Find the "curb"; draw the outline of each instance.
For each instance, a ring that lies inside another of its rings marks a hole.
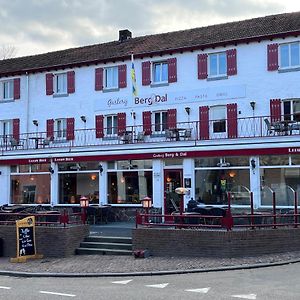
[[[293,260],[271,263],[267,263],[247,265],[231,266],[215,268],[200,269],[180,270],[157,271],[141,272],[132,272],[100,273],[51,273],[41,272],[43,273],[35,272],[28,272],[8,271],[0,270],[0,276],[25,277],[62,277],[74,278],[79,277],[83,278],[94,277],[124,277],[147,276],[153,276],[174,275],[178,274],[201,273],[216,272],[238,270],[264,268],[299,263],[300,259]]]

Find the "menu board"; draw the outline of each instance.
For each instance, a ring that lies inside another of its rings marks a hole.
[[[16,221],[17,231],[17,257],[26,256],[33,256],[36,254],[35,239],[35,218],[34,216],[30,216],[18,221]]]

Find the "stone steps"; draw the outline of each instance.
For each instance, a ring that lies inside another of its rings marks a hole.
[[[132,255],[132,239],[128,237],[121,237],[99,236],[88,236],[84,241],[80,243],[80,247],[76,249],[76,254],[81,255]]]

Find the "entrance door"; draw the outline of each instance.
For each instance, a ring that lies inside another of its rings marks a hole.
[[[183,181],[182,176],[183,178],[183,173],[182,169],[173,169],[169,170],[165,170],[164,173],[164,214],[170,215],[171,214],[176,211],[180,211],[181,208],[183,211],[183,195],[179,195],[175,193],[175,189],[179,187],[182,187]],[[173,218],[166,218],[169,222]]]

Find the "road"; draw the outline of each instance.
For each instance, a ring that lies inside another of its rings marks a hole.
[[[300,299],[300,264],[291,264],[286,266],[247,270],[217,272],[194,274],[159,276],[123,277],[87,278],[20,278],[4,276],[0,276],[0,299],[28,299],[32,300],[37,299],[86,299],[90,300],[97,299],[107,299],[111,300],[118,299],[126,300],[157,299],[208,299],[264,299],[281,300]]]

